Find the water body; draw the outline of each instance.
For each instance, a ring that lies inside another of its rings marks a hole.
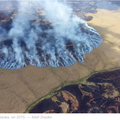
[[[96,4],[97,8],[109,10],[116,10],[120,8],[120,6],[110,3],[112,2],[103,1],[101,2],[100,2]]]

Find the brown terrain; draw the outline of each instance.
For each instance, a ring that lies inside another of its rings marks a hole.
[[[67,67],[51,68],[53,67],[40,68],[32,66],[30,66],[17,70],[12,70],[0,69],[0,112],[3,113],[20,113],[25,112],[25,111],[28,107],[28,106],[40,98],[44,96],[54,89],[60,85],[65,82],[77,81],[89,75],[93,72],[95,71],[108,70],[120,67],[120,36],[119,32],[120,28],[120,10],[112,11],[111,11],[99,9],[97,13],[89,13],[85,15],[90,16],[94,18],[90,21],[88,21],[88,24],[96,29],[101,35],[104,41],[103,42],[98,48],[94,49],[92,53],[86,54],[85,60],[84,63],[76,63],[72,66],[71,67]],[[64,102],[63,105],[65,104]]]
[[[54,95],[49,97],[42,100],[38,103],[35,105],[34,103],[34,107],[29,107],[26,112],[35,113],[120,113],[120,73],[120,69],[118,70],[110,71],[99,73],[97,73],[93,75],[86,80],[87,82],[87,84],[74,84],[63,87],[59,90],[55,90]]]

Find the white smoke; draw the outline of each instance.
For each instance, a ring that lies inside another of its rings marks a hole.
[[[9,64],[9,69],[13,69],[20,68],[26,66],[27,66],[26,59],[27,58],[29,62],[29,64],[41,67],[45,67],[45,66],[49,65],[53,67],[65,66],[69,66],[73,65],[76,61],[83,62],[83,58],[82,54],[85,54],[90,52],[95,48],[99,46],[102,42],[102,40],[100,36],[93,28],[89,27],[85,21],[79,18],[75,15],[72,12],[72,10],[70,6],[65,2],[61,2],[57,0],[38,0],[32,1],[34,0],[30,0],[26,2],[20,2],[20,1],[17,3],[18,7],[19,14],[15,15],[12,25],[12,26],[8,34],[8,38],[11,38],[13,43],[12,46],[12,52],[7,53],[6,47],[1,51],[6,55],[8,59],[12,55],[14,60],[9,61],[8,62],[13,65],[11,68]],[[45,12],[45,19],[47,19],[51,24],[52,29],[49,29],[45,31],[46,36],[42,37],[43,32],[42,28],[39,24],[35,23],[36,24],[30,25],[33,20],[39,19],[39,15],[36,13],[37,9],[43,9]],[[1,41],[7,32],[1,28],[0,29],[1,33],[0,37]],[[74,45],[72,47],[72,51],[67,49],[66,46],[68,42],[69,42]],[[20,42],[21,41],[25,42],[26,47],[21,47]],[[40,44],[41,45],[36,47],[36,44]],[[4,58],[2,63],[3,64],[5,63]],[[1,67],[8,68],[3,66],[5,65],[1,65]],[[40,55],[37,54],[41,51]],[[15,66],[14,64],[13,61],[15,62]],[[84,29],[84,31],[81,30]]]
[[[0,41],[2,41],[5,37],[7,33],[5,29],[3,29],[0,25]]]

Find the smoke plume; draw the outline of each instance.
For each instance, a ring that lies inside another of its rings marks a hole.
[[[10,19],[7,26],[2,23],[0,27],[0,67],[2,68],[13,69],[18,69],[26,66],[30,64],[35,66],[42,67],[50,66],[54,67],[65,66],[67,67],[72,65],[77,61],[81,63],[84,61],[84,54],[92,52],[93,49],[98,47],[102,42],[101,36],[99,35],[95,29],[87,25],[87,23],[72,13],[72,10],[70,6],[65,2],[61,2],[57,0],[38,0],[32,1],[34,0],[28,0],[30,1],[23,2],[17,1],[16,4],[17,14],[12,12],[13,18],[13,20]]]

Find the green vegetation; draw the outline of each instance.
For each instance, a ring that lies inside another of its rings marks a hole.
[[[119,69],[120,69],[120,67],[115,67],[117,68],[113,68],[109,70],[105,70],[97,71],[92,72],[91,74],[83,78],[78,80],[79,81],[66,82],[68,81],[63,82],[62,84],[55,88],[49,93],[41,98],[40,98],[29,106],[25,112],[25,113],[29,113],[30,110],[39,103],[43,100],[46,99],[53,97],[55,94],[54,92],[59,90],[64,87],[69,85],[80,84],[80,83],[83,84],[87,84],[87,79],[93,75],[97,73],[101,73],[109,71],[113,71]]]

